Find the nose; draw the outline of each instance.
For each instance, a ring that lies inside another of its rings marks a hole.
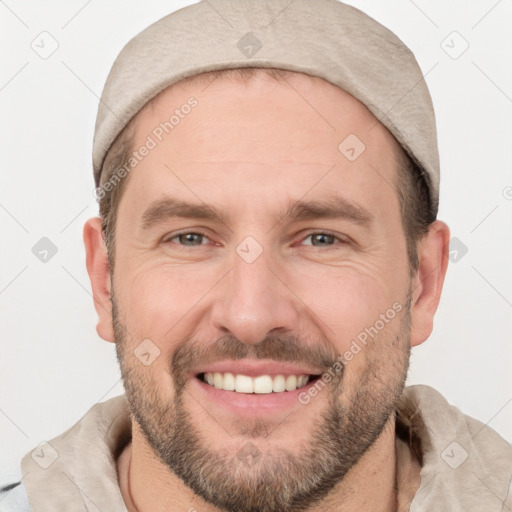
[[[278,266],[272,263],[264,252],[254,261],[249,263],[237,255],[233,259],[234,263],[231,270],[217,287],[215,300],[212,307],[212,318],[213,326],[224,334],[231,334],[246,344],[254,344],[261,341],[270,334],[285,333],[297,328],[299,318],[297,301],[286,283],[286,277],[278,270]]]

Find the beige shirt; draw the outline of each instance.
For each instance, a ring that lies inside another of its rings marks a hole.
[[[410,512],[428,511],[441,512],[512,512],[512,447],[492,429],[478,421],[463,414],[432,388],[425,386],[413,386],[405,389],[400,408],[397,414],[397,432],[408,439],[412,451],[421,461],[421,483],[410,506]],[[62,434],[25,455],[21,463],[22,475],[32,512],[54,512],[59,509],[68,512],[96,511],[127,512],[120,490],[116,466],[117,458],[131,437],[130,420],[126,397],[122,395],[93,406],[79,422]]]

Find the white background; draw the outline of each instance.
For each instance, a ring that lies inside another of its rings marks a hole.
[[[0,161],[1,177],[0,198],[1,247],[0,274],[0,468],[17,463],[21,456],[43,441],[58,435],[77,421],[91,405],[123,392],[113,346],[96,336],[96,319],[85,262],[82,234],[84,220],[98,214],[93,191],[91,152],[98,98],[113,61],[124,44],[138,32],[167,13],[193,2],[179,1],[76,0],[39,2],[7,0],[0,2]],[[450,225],[453,235],[467,245],[468,253],[450,266],[432,337],[425,344],[414,350],[409,382],[433,385],[453,404],[492,427],[512,442],[512,242],[512,154],[512,31],[512,2],[508,0],[451,1],[431,0],[364,0],[348,2],[370,14],[393,31],[415,52],[430,88],[437,115],[441,160],[441,196],[439,217]],[[41,59],[30,46],[42,31],[50,33],[60,46],[50,58]],[[59,252],[46,264],[38,260],[31,249],[42,237],[49,237]],[[450,57],[462,50],[466,40],[470,47],[457,59]]]

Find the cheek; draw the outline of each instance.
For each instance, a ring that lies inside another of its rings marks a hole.
[[[171,373],[171,361],[173,353],[186,337],[192,334],[195,324],[193,318],[200,306],[200,299],[205,293],[205,284],[201,285],[201,276],[181,269],[162,266],[151,266],[143,264],[135,268],[125,268],[126,273],[119,279],[120,283],[116,296],[119,306],[120,318],[128,334],[127,340],[126,359],[136,370],[137,387],[145,383],[148,390],[159,389],[162,393],[166,393],[174,388],[174,383]]]
[[[151,265],[144,265],[125,273],[122,299],[123,313],[131,332],[137,333],[138,337],[145,337],[156,340],[171,339],[190,334],[190,332],[184,333],[184,329],[190,326],[190,321],[202,307],[201,300],[206,297],[215,284],[217,274],[210,269],[186,266],[180,267],[155,263]]]
[[[332,340],[332,344],[339,353],[349,350],[352,341],[359,336],[363,339],[367,330],[378,322],[377,327],[384,332],[390,330],[395,322],[386,322],[382,325],[381,314],[387,319],[386,312],[391,311],[393,318],[395,317],[394,303],[398,308],[404,291],[400,279],[390,280],[386,273],[376,269],[354,265],[348,265],[334,269],[324,269],[313,277],[311,273],[295,272],[293,288],[299,298],[307,307],[307,313],[311,319],[319,328],[327,339]]]

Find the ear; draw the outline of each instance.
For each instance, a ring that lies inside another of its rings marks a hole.
[[[103,339],[110,342],[115,342],[112,321],[112,308],[110,291],[111,287],[110,269],[102,231],[102,219],[98,217],[90,219],[84,224],[83,237],[86,253],[86,265],[91,283],[95,308],[98,315],[97,331],[99,336]]]
[[[429,337],[433,328],[433,321],[439,302],[448,264],[450,232],[448,226],[443,222],[437,220],[431,224],[428,232],[421,240],[418,245],[419,268],[412,282],[411,329],[411,346],[419,345]]]

